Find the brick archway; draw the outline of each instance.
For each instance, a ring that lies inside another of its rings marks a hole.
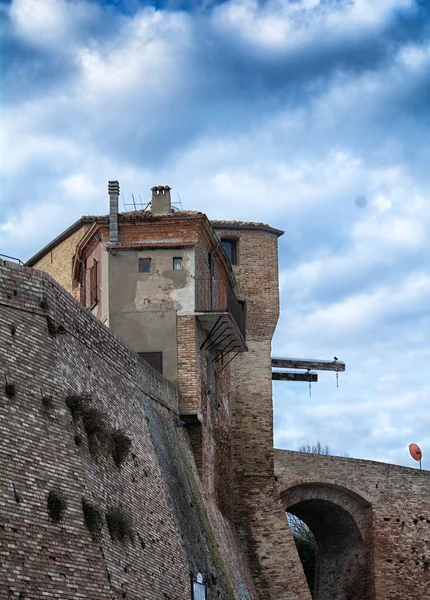
[[[372,546],[371,542],[372,512],[370,502],[355,492],[331,483],[308,482],[295,485],[281,492],[281,498],[285,510],[295,515],[307,524],[315,537],[317,545],[314,600],[374,600],[374,591],[372,565]]]

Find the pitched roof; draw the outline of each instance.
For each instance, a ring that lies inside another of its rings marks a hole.
[[[109,215],[84,215],[40,250],[26,262],[26,266],[34,266],[41,258],[84,225],[90,225],[95,222],[102,224],[109,224]],[[161,219],[173,219],[191,217],[199,217],[204,216],[204,213],[198,211],[184,210],[176,210],[169,215],[155,216],[148,210],[138,210],[119,213],[119,222],[124,221]],[[253,230],[262,231],[279,236],[283,235],[283,231],[271,227],[265,223],[221,220],[213,220],[209,222],[215,230],[220,229],[243,230]]]
[[[215,230],[223,229],[238,230],[252,230],[263,231],[268,233],[275,234],[278,238],[284,234],[284,231],[274,228],[266,224],[259,222],[250,222],[231,220],[211,220],[210,222],[212,226]]]

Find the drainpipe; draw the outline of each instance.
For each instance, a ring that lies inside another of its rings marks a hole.
[[[110,209],[109,216],[109,242],[114,243],[118,243],[119,230],[118,221],[118,208],[119,192],[120,190],[118,181],[108,181],[108,189]]]

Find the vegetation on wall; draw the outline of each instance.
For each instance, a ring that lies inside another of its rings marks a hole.
[[[84,518],[85,524],[90,533],[93,540],[98,542],[101,538],[101,537],[104,520],[103,513],[98,509],[96,505],[92,504],[83,497],[82,500],[82,507]]]
[[[131,447],[131,439],[125,434],[123,430],[113,430],[110,435],[112,457],[117,467],[120,467],[127,457],[130,451]]]
[[[8,381],[6,377],[5,376],[6,382],[5,386],[4,388],[6,396],[11,399],[12,398],[16,395],[16,387],[14,383]]]
[[[123,543],[128,539],[133,543],[134,537],[131,520],[129,516],[119,507],[111,507],[105,515],[107,525],[112,541],[119,541]]]
[[[47,505],[48,513],[51,519],[54,523],[58,523],[62,521],[64,516],[65,511],[67,507],[67,503],[65,499],[64,495],[62,491],[58,489],[54,489],[49,492],[47,500]]]
[[[315,561],[317,548],[315,539],[312,533],[306,524],[293,514],[287,512],[287,519],[292,532],[294,541],[302,564],[303,569],[312,597],[314,593],[315,573]]]
[[[66,397],[66,404],[70,412],[75,423],[82,419],[82,425],[87,437],[89,450],[94,457],[100,454],[106,455],[110,453],[117,467],[121,467],[130,452],[132,444],[131,440],[122,429],[111,429],[108,422],[107,416],[100,410],[91,406],[92,402],[91,396],[84,394],[71,394]],[[75,433],[74,439],[77,446],[81,445],[82,439],[79,433]]]

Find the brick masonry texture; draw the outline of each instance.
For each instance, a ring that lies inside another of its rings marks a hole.
[[[217,229],[218,236],[237,240],[237,264],[234,268],[240,298],[246,301],[246,324],[248,352],[240,355],[231,362],[232,398],[232,425],[234,478],[234,514],[241,541],[246,553],[260,598],[269,598],[275,600],[310,600],[310,594],[278,493],[274,476],[272,384],[271,377],[271,341],[279,315],[278,252],[276,235],[261,231]]]
[[[357,524],[364,541],[374,585],[367,596],[358,593],[357,586],[361,582],[356,582],[348,598],[364,600],[368,597],[377,600],[430,600],[430,472],[371,461],[309,454],[275,449],[275,470],[278,488],[286,509],[292,503],[302,502],[312,498],[314,510],[318,499],[333,506],[339,506],[346,510]],[[348,589],[348,573],[345,573],[344,589]],[[323,596],[330,599],[334,598],[332,586],[330,594]]]
[[[18,266],[0,266],[0,365],[6,382],[16,387],[0,388],[1,449],[6,467],[0,474],[0,598],[123,598],[143,600],[190,598],[188,570],[206,573],[209,583],[209,600],[310,600],[310,594],[285,515],[286,508],[309,523],[318,541],[315,600],[430,600],[430,530],[429,473],[378,463],[273,450],[271,343],[279,312],[277,231],[270,228],[214,223],[217,235],[237,240],[236,294],[246,307],[246,341],[248,349],[227,365],[228,356],[216,362],[216,353],[204,344],[207,334],[194,314],[176,316],[178,389],[149,367],[47,276]],[[200,213],[176,213],[165,217],[131,216],[120,218],[120,242],[125,244],[158,243],[194,245],[196,265],[196,299],[201,310],[212,310],[209,254],[214,263],[216,308],[225,309],[227,285],[233,285],[229,263],[205,216]],[[69,393],[87,394],[112,428],[125,432],[132,441],[131,453],[118,469],[110,452],[91,454],[93,438],[86,437],[81,418],[74,422],[64,402]],[[103,515],[116,508],[125,513],[134,540],[112,541],[104,522],[101,542],[94,542],[83,524],[82,496],[100,508]],[[89,225],[85,225],[60,243],[34,265],[52,276],[75,297],[79,294],[71,280],[71,265],[76,246]],[[51,490],[61,490],[67,502],[64,520],[55,525],[47,514],[47,496]],[[108,240],[107,220],[97,218],[101,239]],[[193,421],[183,428],[175,426],[180,415]],[[218,373],[218,399],[215,403],[215,369]],[[52,397],[52,404],[42,405],[42,396]],[[56,335],[58,325],[67,332]]]
[[[34,268],[49,274],[67,291],[75,298],[79,300],[79,286],[73,284],[72,279],[72,260],[76,251],[76,246],[90,226],[85,224],[56,246],[38,261],[34,264]]]
[[[2,263],[0,269],[0,368],[4,382],[0,389],[0,488],[0,596],[1,600],[54,598],[75,599],[183,600],[191,598],[189,571],[201,571],[208,577],[211,598],[254,600],[256,595],[233,528],[210,496],[206,496],[197,478],[185,431],[176,427],[178,415],[176,389],[152,368],[145,365],[105,327],[47,275],[28,268]],[[84,396],[104,424],[100,431],[118,430],[123,432],[131,439],[131,450],[119,468],[115,463],[109,447],[86,434],[82,418],[74,420],[65,402],[70,394]],[[83,497],[100,511],[102,528],[100,541],[94,541],[85,525],[82,504]],[[66,502],[63,518],[56,524],[48,514],[48,495],[53,491]],[[120,516],[120,540],[109,534],[105,515],[116,511]],[[59,324],[65,333],[55,333]]]

